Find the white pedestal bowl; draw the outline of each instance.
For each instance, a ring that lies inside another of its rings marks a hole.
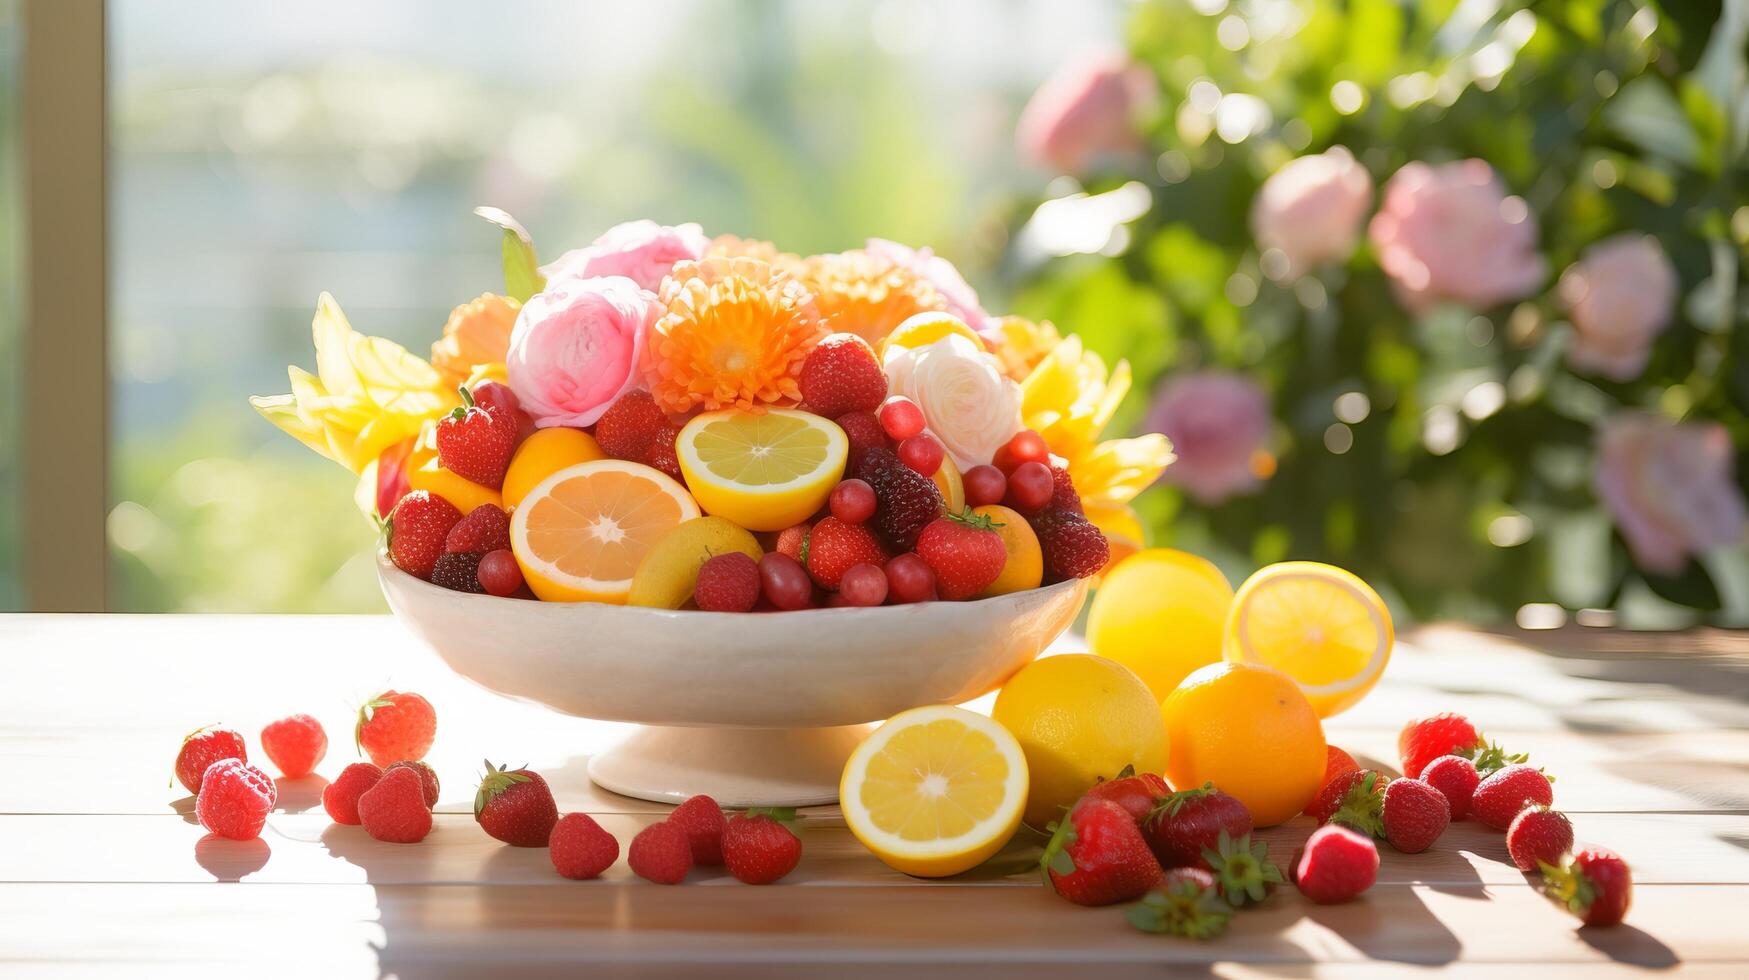
[[[751,614],[659,610],[592,603],[549,603],[456,593],[414,578],[379,556],[379,578],[388,603],[399,618],[458,673],[489,690],[578,716],[647,726],[589,761],[590,778],[609,791],[666,803],[707,792],[725,806],[834,803],[842,765],[872,723],[917,705],[965,702],[997,687],[1071,625],[1085,598],[1088,583],[1078,580],[985,600]]]

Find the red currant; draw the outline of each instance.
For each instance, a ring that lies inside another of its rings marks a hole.
[[[523,586],[524,580],[522,572],[511,551],[500,548],[487,553],[481,557],[476,574],[479,583],[487,593],[501,597],[514,597]]]
[[[839,483],[830,493],[828,504],[833,517],[848,524],[861,524],[873,515],[877,506],[877,498],[870,484],[860,479],[848,479]]]
[[[913,552],[906,552],[896,556],[888,561],[885,568],[889,594],[895,603],[906,603],[932,601],[937,598],[936,573],[920,556]]]
[[[1000,503],[1006,494],[1008,482],[1007,478],[999,468],[990,464],[982,464],[968,469],[962,476],[965,500],[968,505],[974,507]]]
[[[895,395],[887,398],[877,410],[877,420],[890,439],[900,441],[911,438],[924,430],[925,420],[922,411],[914,402],[902,395]]]
[[[1042,436],[1032,430],[1023,430],[1014,436],[994,454],[993,464],[1005,474],[1012,474],[1016,468],[1025,462],[1031,461],[1047,465],[1049,461],[1049,450]]]
[[[925,476],[933,476],[940,468],[945,452],[940,442],[926,430],[901,441],[896,453],[906,466]]]
[[[812,604],[813,592],[812,580],[798,561],[777,551],[764,555],[759,561],[760,577],[765,596],[773,605],[782,610],[794,610],[806,608]]]
[[[838,593],[848,604],[855,606],[879,606],[886,600],[889,589],[887,576],[880,566],[866,561],[852,566],[844,572],[841,578]]]
[[[1038,461],[1028,461],[1020,464],[1008,475],[1007,491],[1004,502],[1008,506],[1024,514],[1033,514],[1044,508],[1051,500],[1055,491],[1054,477],[1048,466]]]

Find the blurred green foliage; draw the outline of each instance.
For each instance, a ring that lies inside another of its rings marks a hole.
[[[19,500],[20,408],[17,372],[19,358],[22,266],[21,241],[19,100],[21,67],[18,55],[20,27],[18,0],[0,0],[0,610],[16,608],[23,602],[18,562],[20,549],[17,507],[3,503]]]

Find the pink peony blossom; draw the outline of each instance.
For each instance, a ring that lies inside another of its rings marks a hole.
[[[1373,188],[1371,177],[1346,148],[1338,145],[1321,154],[1308,155],[1290,161],[1264,181],[1251,210],[1251,226],[1259,248],[1279,250],[1287,260],[1285,274],[1277,278],[1294,278],[1323,263],[1345,261],[1353,252],[1372,202]]]
[[[982,307],[977,293],[950,261],[936,254],[927,246],[915,249],[897,242],[873,237],[867,241],[865,252],[889,260],[932,284],[947,304],[947,311],[981,333],[985,331],[989,317]]]
[[[1169,437],[1177,460],[1166,469],[1163,479],[1181,486],[1204,505],[1218,504],[1234,494],[1254,492],[1261,484],[1256,460],[1265,450],[1271,427],[1269,397],[1262,387],[1240,375],[1210,371],[1177,376],[1161,386],[1148,413],[1146,427]]]
[[[1570,312],[1576,338],[1567,353],[1567,364],[1577,371],[1594,373],[1616,381],[1631,381],[1645,369],[1653,339],[1670,323],[1678,285],[1675,268],[1654,237],[1637,233],[1622,233],[1590,246],[1579,261],[1567,269],[1559,282],[1559,296]]]
[[[643,289],[656,292],[676,261],[700,259],[710,243],[699,224],[691,223],[662,227],[651,220],[643,219],[616,225],[597,238],[591,245],[567,252],[539,270],[550,282],[566,279],[611,276],[627,276]]]
[[[1716,423],[1679,424],[1641,413],[1624,413],[1608,419],[1600,428],[1595,487],[1616,522],[1639,568],[1662,575],[1680,573],[1690,556],[1743,540],[1746,521],[1744,497],[1734,481],[1732,447],[1725,427]]]
[[[1128,154],[1141,149],[1142,142],[1136,118],[1152,104],[1155,84],[1152,75],[1120,53],[1106,51],[1065,63],[1038,88],[1022,111],[1017,127],[1017,144],[1023,156],[1058,173],[1080,175],[1104,158]]]
[[[523,407],[539,427],[591,425],[598,419],[620,394],[634,387],[646,334],[661,312],[656,296],[625,276],[553,280],[522,307],[511,336],[506,363],[509,384]]]
[[[1547,277],[1547,262],[1536,250],[1538,225],[1521,198],[1508,195],[1491,167],[1480,159],[1471,159],[1435,166],[1417,161],[1403,166],[1387,183],[1381,208],[1371,221],[1369,233],[1382,268],[1392,279],[1401,303],[1418,314],[1445,299],[1479,309],[1532,294]]]

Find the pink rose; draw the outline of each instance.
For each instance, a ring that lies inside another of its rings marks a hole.
[[[656,292],[676,261],[700,259],[710,243],[699,224],[691,223],[674,226],[662,226],[644,219],[620,224],[611,228],[586,247],[568,251],[540,270],[550,283],[561,279],[618,276],[629,278],[644,289]]]
[[[634,368],[639,362],[647,332],[661,312],[656,296],[624,276],[553,280],[522,307],[511,336],[506,363],[509,385],[538,427],[592,425],[621,394],[635,386]]]
[[[1154,79],[1146,69],[1132,64],[1122,53],[1099,53],[1066,63],[1041,85],[1022,111],[1017,127],[1017,143],[1022,155],[1059,173],[1079,175],[1104,158],[1124,155],[1139,150],[1142,144],[1136,118],[1153,103]]]
[[[1259,248],[1280,250],[1288,262],[1283,279],[1296,277],[1319,264],[1344,261],[1352,254],[1372,202],[1373,186],[1370,176],[1346,147],[1336,146],[1323,153],[1300,157],[1285,164],[1264,182],[1252,205],[1251,224]]]
[[[1391,277],[1400,299],[1411,312],[1422,313],[1443,299],[1480,309],[1533,293],[1547,276],[1546,260],[1536,252],[1537,224],[1521,197],[1509,196],[1489,165],[1480,159],[1471,159],[1435,166],[1416,161],[1401,168],[1386,185],[1382,207],[1371,221],[1369,232],[1383,270]]]
[[[886,259],[931,283],[947,304],[947,311],[981,333],[986,329],[988,316],[981,305],[977,293],[950,261],[936,254],[927,246],[917,249],[889,240],[873,238],[867,240],[865,252]]]
[[[1590,246],[1580,261],[1565,270],[1558,287],[1560,297],[1570,312],[1576,338],[1567,353],[1567,363],[1576,371],[1595,373],[1616,381],[1630,381],[1644,371],[1652,341],[1670,322],[1678,285],[1675,268],[1653,236],[1625,232]]]
[[[1624,413],[1608,419],[1600,429],[1595,487],[1614,518],[1638,566],[1653,573],[1672,574],[1682,571],[1690,556],[1743,540],[1746,522],[1744,497],[1734,481],[1732,447],[1726,429],[1717,423],[1679,424],[1641,413]]]
[[[1147,415],[1146,428],[1167,435],[1177,459],[1165,470],[1164,479],[1182,487],[1204,505],[1218,504],[1234,494],[1254,492],[1261,484],[1257,463],[1260,454],[1265,454],[1271,427],[1269,396],[1259,385],[1240,375],[1209,371],[1182,375],[1166,382],[1160,389]]]

